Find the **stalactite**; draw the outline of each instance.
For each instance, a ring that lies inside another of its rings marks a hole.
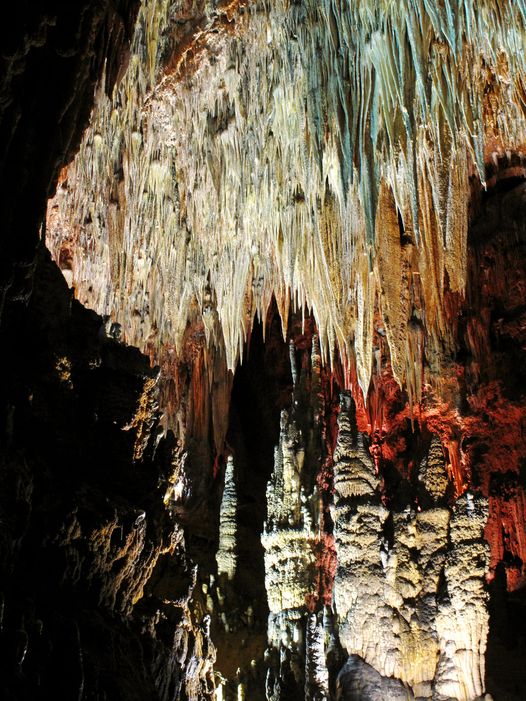
[[[526,546],[526,225],[526,0],[99,0],[91,3],[20,3],[0,34],[0,158],[3,237],[0,258],[0,345],[7,357],[0,395],[0,642],[5,649],[0,682],[1,698],[96,698],[279,701],[346,699],[472,701],[524,697]]]
[[[172,342],[180,353],[187,321],[208,314],[208,290],[213,290],[222,337],[208,341],[225,345],[227,367],[235,368],[256,311],[263,319],[273,294],[286,320],[289,304],[313,308],[324,362],[337,347],[343,359],[356,358],[359,383],[366,396],[372,367],[372,339],[375,299],[379,298],[396,380],[406,385],[415,401],[421,396],[424,367],[435,378],[454,353],[455,343],[444,302],[446,291],[463,294],[466,275],[466,244],[471,177],[483,183],[491,154],[520,149],[526,137],[523,107],[525,9],[512,0],[461,0],[438,7],[427,1],[341,3],[337,0],[227,5],[197,3],[190,18],[183,5],[171,9],[167,0],[149,0],[142,4],[128,73],[111,99],[101,93],[91,127],[49,210],[48,239],[58,262],[62,252],[72,251],[65,269],[82,301],[121,322],[126,340],[142,345],[153,337],[157,348]],[[523,161],[518,157],[516,171],[524,175]],[[415,306],[415,284],[422,294]]]

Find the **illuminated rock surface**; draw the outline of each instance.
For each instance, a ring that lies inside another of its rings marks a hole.
[[[453,350],[454,342],[443,299],[446,290],[463,292],[465,285],[470,178],[486,181],[485,163],[508,161],[517,173],[523,173],[522,154],[506,157],[506,149],[518,150],[526,138],[522,107],[526,10],[522,3],[467,0],[442,7],[426,2],[313,2],[232,3],[214,8],[212,3],[198,2],[190,10],[184,3],[150,0],[141,7],[130,68],[112,101],[102,94],[77,158],[64,173],[56,200],[51,205],[49,240],[57,259],[71,249],[68,265],[80,299],[123,324],[126,338],[142,347],[153,332],[157,344],[172,343],[180,350],[187,321],[199,313],[207,327],[214,312],[219,316],[228,366],[234,368],[256,311],[264,318],[273,293],[286,325],[289,299],[313,309],[325,358],[336,345],[347,360],[355,356],[360,387],[366,392],[371,372],[374,302],[378,293],[395,376],[414,393],[420,390],[421,341],[412,321],[424,319],[430,371],[440,372],[443,353]]]
[[[333,516],[338,564],[335,583],[335,602],[340,620],[340,640],[350,654],[361,658],[362,664],[355,659],[339,682],[344,689],[347,681],[359,689],[364,672],[363,689],[374,683],[372,669],[379,670],[385,678],[374,681],[376,697],[389,698],[394,692],[393,679],[400,680],[399,689],[406,688],[411,698],[436,698],[475,699],[484,691],[484,655],[488,624],[484,578],[487,566],[487,548],[482,538],[487,512],[484,502],[469,493],[457,501],[452,510],[440,505],[416,512],[408,504],[402,512],[390,513],[381,502],[374,466],[361,434],[353,437],[348,417],[342,412],[335,455],[335,503]],[[440,480],[430,483],[436,501],[443,504],[447,486],[443,478],[444,462],[435,439],[426,463],[425,476],[433,463]],[[399,690],[394,697],[405,698]]]
[[[522,0],[373,1],[103,0],[68,7],[46,0],[38,7],[20,5],[2,31],[0,93],[0,207],[3,229],[0,263],[0,343],[5,352],[0,400],[0,640],[4,672],[0,672],[0,697],[8,699],[62,698],[256,701],[412,699],[521,701],[525,696],[526,546],[526,150],[526,6]]]
[[[234,472],[234,465],[232,457],[228,457],[225,475],[225,484],[221,503],[219,529],[219,546],[216,556],[217,565],[219,574],[226,574],[228,579],[232,579],[235,574],[237,556],[236,551],[236,543],[237,521],[236,517],[237,501]]]

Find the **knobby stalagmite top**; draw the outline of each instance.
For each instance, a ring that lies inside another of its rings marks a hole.
[[[488,562],[488,548],[482,537],[487,516],[487,499],[468,493],[459,498],[451,509],[446,505],[447,477],[440,442],[435,437],[420,472],[420,478],[430,498],[427,507],[416,512],[409,504],[402,510],[389,512],[382,502],[372,460],[361,433],[353,436],[352,420],[344,408],[339,417],[339,431],[335,454],[333,520],[338,565],[335,581],[335,603],[340,622],[339,631],[340,641],[351,657],[338,676],[344,698],[391,699],[457,699],[465,701],[482,698],[484,691],[484,657],[488,632],[487,596],[483,584]],[[434,465],[436,479],[430,479],[429,465]]]
[[[470,179],[484,183],[486,166],[493,163],[523,172],[521,146],[525,139],[526,3],[522,0],[451,0],[439,4],[426,0],[265,2],[193,3],[146,0],[141,7],[129,70],[110,100],[101,92],[88,133],[49,210],[48,241],[62,267],[68,269],[80,300],[120,321],[127,340],[140,345],[174,343],[180,349],[188,320],[202,318],[210,343],[223,342],[210,332],[218,316],[230,369],[237,364],[255,312],[264,317],[274,294],[286,328],[289,304],[308,305],[314,312],[325,360],[336,347],[345,361],[356,361],[359,384],[366,393],[371,371],[374,308],[376,299],[389,343],[394,375],[417,398],[421,389],[423,353],[433,374],[454,349],[453,331],[448,323],[444,291],[464,292]]]

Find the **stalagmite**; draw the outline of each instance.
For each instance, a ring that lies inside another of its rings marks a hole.
[[[427,508],[417,512],[408,505],[401,511],[388,511],[380,501],[380,486],[374,471],[374,465],[360,434],[356,434],[347,409],[348,399],[344,397],[335,456],[335,499],[333,514],[338,561],[335,602],[340,621],[340,640],[351,657],[340,677],[343,698],[383,698],[456,699],[466,701],[481,697],[484,692],[484,654],[488,620],[483,576],[487,570],[487,552],[481,536],[487,508],[483,499],[465,496],[457,500],[452,512],[444,503],[448,482],[440,441],[434,439],[419,476],[430,498]]]
[[[265,552],[265,584],[270,612],[268,622],[268,644],[276,662],[270,665],[267,698],[272,701],[286,701],[281,689],[287,668],[298,687],[303,686],[304,666],[301,661],[305,654],[305,636],[307,617],[306,598],[313,591],[315,558],[315,534],[311,528],[311,518],[305,519],[306,512],[302,505],[303,488],[302,483],[302,472],[304,457],[304,447],[293,417],[283,411],[281,417],[280,441],[275,451],[273,474],[267,488],[267,518],[261,539]]]
[[[306,649],[305,653],[306,665],[306,676],[305,698],[315,701],[328,701],[329,697],[329,674],[327,668],[324,635],[323,620],[318,620],[318,616],[313,612],[308,619],[306,633]]]
[[[440,655],[437,669],[436,692],[439,699],[453,698],[466,701],[483,696],[485,679],[485,654],[489,620],[484,578],[488,565],[488,548],[483,538],[483,531],[487,516],[487,504],[485,499],[466,494],[456,502],[452,515],[449,535],[451,548],[446,558],[444,571],[447,591],[437,617],[437,631],[440,642]]]
[[[428,499],[431,499],[433,504],[435,504],[444,498],[449,485],[449,481],[440,440],[435,435],[431,443],[428,455],[423,461],[418,472],[418,479],[422,486]]]
[[[234,461],[232,456],[228,456],[225,474],[225,482],[220,511],[219,536],[219,546],[216,555],[217,566],[219,575],[225,574],[230,581],[235,575],[237,557],[236,550],[237,516],[237,501],[234,471]]]

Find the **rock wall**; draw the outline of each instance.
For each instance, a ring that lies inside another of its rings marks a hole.
[[[175,473],[181,472],[178,439],[172,434],[162,436],[158,370],[136,349],[122,345],[106,332],[106,321],[77,302],[44,246],[46,200],[54,191],[59,171],[76,152],[93,105],[96,84],[109,92],[125,70],[139,2],[45,3],[17,5],[1,28],[0,160],[1,264],[0,341],[3,351],[0,397],[0,515],[3,530],[0,539],[0,640],[1,652],[0,695],[6,699],[84,698],[141,699],[212,698],[214,685],[212,670],[215,655],[205,618],[190,605],[196,576],[185,554],[185,536],[163,499]]]
[[[9,398],[0,466],[2,535],[0,547],[3,669],[0,679],[1,696],[6,699],[61,698],[165,699],[213,697],[213,671],[215,652],[204,618],[190,605],[195,579],[185,552],[184,533],[162,501],[178,456],[174,437],[159,434],[158,373],[136,349],[125,347],[105,335],[103,320],[75,301],[48,253],[40,252],[36,265],[33,292],[22,321],[18,318],[17,356],[10,363],[11,385],[17,392]],[[4,331],[10,320],[8,310],[4,312]]]

